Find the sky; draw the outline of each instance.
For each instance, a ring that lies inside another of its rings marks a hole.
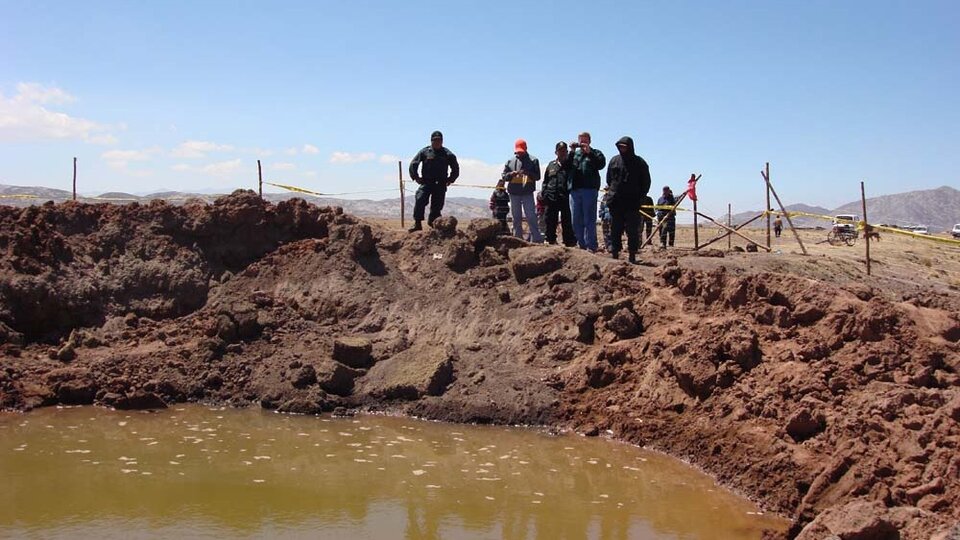
[[[764,207],[764,184],[759,172],[769,161],[773,183],[785,205],[800,202],[831,208],[859,198],[859,181],[866,181],[867,196],[959,185],[960,157],[960,3],[953,1],[753,1],[571,2],[293,1],[104,1],[64,2],[0,0],[0,183],[70,189],[73,157],[78,157],[78,190],[85,194],[119,191],[139,194],[163,190],[218,191],[257,187],[257,159],[262,160],[264,180],[352,198],[396,198],[399,172],[438,128],[462,165],[461,184],[493,185],[517,138],[524,138],[544,169],[558,140],[572,141],[580,131],[591,131],[595,147],[612,157],[618,137],[630,135],[651,169],[654,197],[665,184],[679,192],[691,173],[703,174],[698,189],[701,210],[717,215]],[[447,196],[488,197],[489,189],[459,187]]]

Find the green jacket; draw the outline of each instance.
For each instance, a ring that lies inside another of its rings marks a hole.
[[[591,148],[591,152],[588,154],[583,153],[582,149],[578,147],[570,152],[568,160],[571,164],[572,169],[572,173],[569,177],[568,190],[572,191],[576,189],[588,189],[599,190],[601,185],[600,171],[606,166],[606,159],[603,153],[596,148]]]

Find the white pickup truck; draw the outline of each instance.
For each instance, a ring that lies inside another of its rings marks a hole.
[[[857,228],[860,218],[858,215],[848,214],[839,214],[834,217],[833,225],[833,229],[839,233],[856,234]]]
[[[955,224],[951,232],[951,235],[955,238],[960,238],[960,224]]]

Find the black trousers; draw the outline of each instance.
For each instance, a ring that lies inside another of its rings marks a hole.
[[[446,184],[442,182],[424,182],[416,191],[413,217],[415,221],[423,221],[425,212],[428,203],[429,201],[430,209],[428,223],[432,224],[435,219],[440,216],[445,202]]]
[[[640,217],[639,209],[635,208],[625,208],[609,206],[611,217],[611,253],[616,254],[622,252],[622,236],[625,230],[627,235],[628,253],[636,253],[639,248],[640,241],[639,237]]]
[[[660,229],[660,238],[661,246],[665,247],[668,246],[673,247],[675,238],[675,219],[668,219]]]
[[[545,239],[550,244],[557,244],[557,232],[558,220],[562,231],[562,240],[564,245],[570,247],[575,246],[577,242],[573,229],[572,223],[571,210],[569,204],[569,198],[565,196],[556,201],[544,200],[545,224],[546,224]]]
[[[639,236],[640,242],[644,242],[653,232],[653,226],[652,219],[640,213],[639,220],[639,230],[640,234]],[[653,241],[652,239],[644,245],[649,245]]]

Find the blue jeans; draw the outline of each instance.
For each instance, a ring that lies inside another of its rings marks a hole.
[[[520,238],[524,238],[522,230],[522,222],[524,216],[526,218],[530,235],[529,241],[536,243],[542,243],[543,239],[539,230],[535,208],[535,197],[533,193],[519,195],[510,194],[510,203],[513,221],[514,236]]]
[[[598,189],[575,189],[571,192],[572,220],[575,235],[580,248],[596,251],[598,246],[596,225],[597,215]]]

